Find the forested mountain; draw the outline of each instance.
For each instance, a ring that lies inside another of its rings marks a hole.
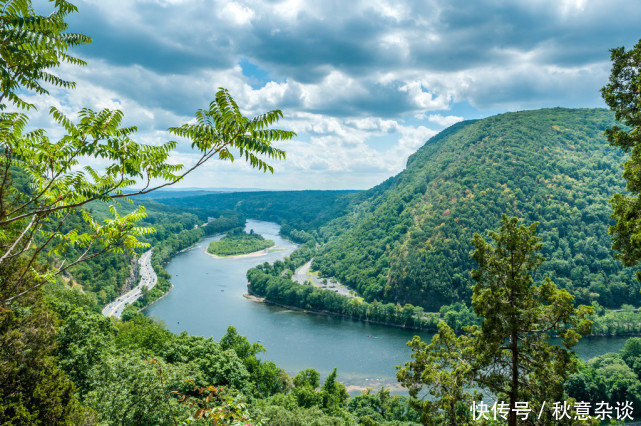
[[[417,152],[409,158],[405,171],[368,191],[352,196],[352,205],[345,207],[346,214],[320,229],[325,236],[334,235],[315,258],[314,267],[359,291],[366,299],[419,305],[430,310],[461,300],[470,300],[471,279],[469,272],[475,265],[470,256],[472,235],[498,227],[502,213],[518,216],[527,222],[540,221],[539,234],[543,239],[546,262],[539,273],[550,277],[560,286],[575,294],[579,303],[597,302],[612,307],[626,303],[639,304],[641,297],[633,269],[623,267],[613,256],[608,228],[612,223],[608,201],[614,193],[625,191],[621,165],[624,160],[621,150],[609,146],[603,135],[603,130],[614,124],[613,114],[603,109],[569,109],[555,108],[504,114],[476,121],[461,122],[433,137]]]

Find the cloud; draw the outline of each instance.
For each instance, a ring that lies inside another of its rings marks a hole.
[[[387,117],[447,108],[452,99],[466,100],[478,105],[492,105],[472,98],[474,92],[488,92],[495,79],[474,79],[475,89],[469,92],[456,84],[462,73],[471,76],[487,68],[508,74],[514,83],[507,95],[529,101],[537,96],[537,92],[518,92],[517,88],[529,85],[528,72],[523,72],[522,61],[526,58],[533,74],[545,74],[555,67],[569,70],[590,67],[608,60],[608,48],[634,42],[641,4],[619,1],[562,1],[543,0],[504,3],[485,0],[474,2],[435,0],[423,2],[390,2],[386,1],[354,2],[330,1],[320,3],[302,0],[270,1],[144,1],[118,2],[114,0],[94,1],[79,2],[80,12],[72,23],[75,29],[95,36],[93,45],[79,51],[112,66],[127,68],[138,66],[158,75],[191,77],[218,71],[230,73],[245,58],[270,73],[275,82],[286,86],[289,105],[313,112],[331,112],[344,115],[383,115]],[[584,102],[586,97],[576,97],[576,91],[565,92],[559,83],[560,95],[568,104]],[[570,72],[553,76],[570,83]],[[160,86],[158,97],[169,98]],[[323,100],[316,95],[317,90],[323,90]]]
[[[253,10],[246,6],[235,2],[231,2],[226,4],[221,11],[220,16],[222,20],[228,20],[239,26],[250,24],[255,14]]]
[[[430,114],[427,118],[429,121],[443,127],[448,127],[465,119],[463,117],[450,115],[448,116],[443,116],[439,114]]]
[[[59,73],[79,83],[73,92],[55,91],[55,98],[37,97],[42,110],[34,116],[33,123],[57,131],[46,113],[46,104],[55,104],[71,113],[85,106],[124,109],[128,123],[139,125],[139,140],[156,144],[170,137],[164,129],[189,120],[197,108],[206,108],[218,87],[227,87],[247,115],[279,108],[286,117],[278,126],[295,129],[300,135],[299,141],[288,146],[288,160],[277,167],[284,177],[261,177],[277,186],[325,184],[371,186],[402,169],[406,158],[434,133],[432,126],[445,127],[468,117],[458,106],[469,105],[479,117],[486,111],[501,111],[552,106],[584,107],[603,106],[598,89],[606,82],[609,71],[609,49],[621,45],[630,47],[637,41],[641,3],[627,0],[532,0],[511,2],[447,0],[406,1],[376,0],[338,1],[286,0],[78,0],[79,13],[70,17],[70,30],[93,36],[93,44],[75,49],[73,53],[88,60],[87,68],[62,67]],[[220,168],[212,165],[203,175],[217,171],[240,185],[261,186],[248,183],[257,176],[237,163]],[[185,147],[176,155],[190,157]],[[333,177],[320,177],[326,171]]]

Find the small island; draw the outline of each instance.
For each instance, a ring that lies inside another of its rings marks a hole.
[[[229,234],[217,241],[211,242],[206,252],[219,256],[231,256],[252,253],[271,247],[275,245],[274,241],[265,239],[262,235],[254,233],[252,229],[249,234],[243,231],[237,231]]]

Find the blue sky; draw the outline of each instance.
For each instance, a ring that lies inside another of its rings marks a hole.
[[[278,145],[287,151],[287,160],[274,163],[274,175],[257,172],[238,161],[233,163],[211,162],[180,183],[185,187],[246,187],[272,189],[366,189],[401,171],[408,156],[440,130],[460,120],[484,117],[508,111],[549,107],[604,107],[599,91],[609,77],[609,48],[620,46],[632,47],[641,37],[641,2],[626,0],[543,0],[511,1],[489,0],[363,1],[259,0],[76,0],[80,12],[69,19],[70,30],[90,35],[94,42],[73,52],[88,62],[87,68],[63,66],[59,74],[78,83],[75,91],[52,90],[52,97],[31,97],[40,107],[34,123],[56,133],[45,113],[52,104],[71,114],[84,107],[122,109],[129,123],[139,126],[138,141],[156,145],[170,138],[165,129],[189,121],[196,109],[207,107],[218,86],[227,88],[247,115],[277,108],[282,110],[285,118],[277,126],[298,132],[298,139]],[[196,159],[186,146],[180,146],[173,160],[188,165]]]

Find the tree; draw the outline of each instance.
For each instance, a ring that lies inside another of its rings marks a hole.
[[[299,387],[309,386],[310,388],[315,389],[320,386],[320,374],[316,370],[312,368],[308,368],[300,372],[294,377],[293,382],[294,386]]]
[[[0,385],[0,424],[91,424],[93,416],[81,407],[75,396],[76,387],[58,366],[58,360],[53,356],[56,343],[55,335],[51,332],[56,325],[55,317],[40,299],[29,297],[31,303],[28,309],[17,309],[12,311],[0,312]]]
[[[58,340],[60,347],[57,354],[60,366],[78,387],[82,396],[90,387],[90,381],[91,371],[94,366],[100,363],[110,350],[113,343],[113,336],[115,329],[111,320],[100,314],[88,312],[80,307],[72,311],[67,317],[63,326],[59,328]]]
[[[56,0],[53,12],[47,16],[36,15],[30,0],[19,1],[3,0],[0,4],[2,11],[0,15],[0,37],[3,41],[0,50],[0,109],[6,109],[5,99],[22,109],[35,109],[34,105],[23,100],[17,93],[22,88],[32,90],[39,94],[48,94],[47,89],[41,85],[43,81],[58,87],[71,88],[76,87],[74,82],[63,80],[50,71],[64,62],[77,65],[86,65],[84,61],[66,53],[68,48],[92,42],[91,38],[81,34],[66,32],[68,25],[64,22],[65,16],[77,11],[76,6],[64,0]]]
[[[436,400],[423,402],[423,414],[440,415],[443,410],[451,423],[466,419],[464,415],[455,408],[472,396],[463,390],[473,385],[491,392],[499,400],[509,402],[508,424],[517,425],[516,402],[528,401],[534,412],[545,401],[563,401],[563,381],[576,370],[576,358],[570,350],[582,335],[589,334],[592,322],[586,316],[593,312],[591,307],[573,305],[574,297],[564,290],[558,289],[548,277],[539,285],[533,284],[532,274],[545,260],[539,253],[542,245],[536,234],[537,222],[526,228],[516,218],[503,215],[499,232],[489,231],[492,243],[488,243],[478,234],[474,235],[473,244],[476,249],[471,256],[480,266],[471,273],[477,283],[473,288],[472,304],[476,315],[482,319],[480,327],[466,327],[464,335],[457,338],[449,327],[442,322],[430,345],[426,345],[417,338],[407,344],[412,347],[414,360],[399,371],[398,378],[415,396],[425,384]],[[553,334],[561,336],[564,347],[551,344],[548,338]]]
[[[621,351],[621,356],[624,361],[632,368],[639,359],[641,359],[641,338],[637,337],[627,339],[624,347]]]
[[[18,256],[27,257],[26,266],[10,279],[0,283],[0,305],[4,306],[78,263],[108,251],[117,252],[145,247],[136,237],[153,231],[135,224],[146,216],[143,206],[121,217],[115,208],[117,200],[152,191],[175,183],[212,158],[233,161],[236,155],[243,157],[251,166],[260,170],[273,172],[273,168],[263,159],[283,159],[285,152],[272,146],[273,142],[292,139],[294,132],[270,128],[283,114],[278,109],[250,118],[244,116],[227,90],[220,88],[208,108],[195,111],[195,123],[169,128],[171,134],[190,141],[193,149],[199,156],[194,165],[188,169],[168,161],[178,142],[169,141],[160,146],[141,144],[132,139],[137,127],[122,127],[123,115],[122,111],[106,109],[96,112],[86,108],[80,111],[76,123],[53,106],[49,113],[67,134],[55,142],[50,140],[42,129],[25,132],[29,116],[18,112],[1,112],[0,120],[0,264]],[[77,9],[65,0],[56,0],[53,13],[48,16],[36,15],[29,0],[2,2],[0,64],[1,77],[0,110],[6,109],[5,98],[19,109],[32,109],[36,106],[23,102],[16,93],[26,88],[44,94],[48,92],[40,85],[43,81],[60,87],[73,88],[73,84],[50,74],[50,70],[66,61],[83,66],[84,62],[66,54],[68,47],[89,42],[91,38],[66,32],[65,16]],[[99,223],[83,205],[96,200],[112,204],[112,218]],[[61,259],[57,265],[43,272],[34,271],[34,262],[45,249],[52,250]],[[66,220],[76,214],[80,215],[90,231],[82,232],[75,228],[68,232],[60,231]],[[28,185],[23,191],[12,185],[11,174],[17,171],[26,176]],[[92,159],[99,159],[108,163],[101,172],[90,164]],[[79,256],[71,258],[64,257],[73,247],[82,249]],[[141,184],[142,189],[128,195],[123,189]]]
[[[465,334],[457,337],[450,326],[441,320],[438,325],[438,332],[433,337],[429,345],[421,341],[420,337],[416,336],[408,344],[412,349],[412,361],[408,362],[398,371],[397,376],[400,383],[409,390],[411,405],[421,412],[421,420],[426,424],[448,423],[454,425],[465,424],[469,417],[469,408],[478,395],[472,395],[469,391],[473,383],[474,342],[471,336]],[[423,386],[427,386],[430,398],[421,399],[417,398]]]
[[[336,367],[335,369],[329,374],[321,388],[321,392],[323,402],[323,406],[326,412],[330,414],[339,414],[345,405],[349,396],[344,385],[336,380],[338,375]]]
[[[610,229],[613,239],[613,248],[625,266],[631,266],[641,264],[641,39],[632,50],[626,51],[624,47],[615,48],[611,50],[611,59],[613,64],[608,84],[600,90],[606,103],[615,114],[616,119],[627,127],[614,126],[605,131],[606,136],[611,145],[620,147],[625,153],[630,153],[630,157],[624,164],[624,171],[623,176],[627,182],[627,189],[631,195],[621,194],[615,194],[610,201],[614,211],[612,215],[616,222]],[[637,278],[641,281],[641,269],[637,274]]]
[[[149,246],[138,241],[135,237],[151,232],[151,228],[141,228],[135,224],[145,217],[144,207],[140,206],[128,215],[120,216],[112,204],[113,218],[99,224],[83,206],[94,200],[110,202],[133,195],[142,194],[175,183],[214,156],[224,160],[233,160],[232,148],[238,150],[252,166],[267,171],[273,169],[256,155],[262,154],[270,158],[284,158],[284,152],[271,146],[272,141],[292,138],[294,133],[265,128],[283,115],[278,110],[250,119],[241,114],[239,108],[226,90],[221,89],[208,109],[196,111],[197,123],[169,129],[172,134],[189,139],[200,157],[192,168],[180,173],[182,166],[168,163],[170,153],[178,145],[173,140],[159,147],[140,144],[130,138],[136,128],[120,128],[123,115],[120,111],[103,110],[97,113],[87,109],[81,110],[79,123],[75,124],[60,112],[52,108],[52,115],[68,134],[56,142],[50,141],[42,130],[22,134],[27,122],[26,116],[16,113],[0,113],[0,133],[4,134],[0,169],[6,177],[0,187],[0,196],[7,195],[0,206],[0,217],[2,253],[0,263],[17,256],[29,256],[28,267],[20,272],[18,282],[3,283],[0,302],[4,305],[79,263],[105,252],[119,252]],[[63,260],[57,266],[42,274],[33,273],[35,283],[19,290],[38,255],[48,246]],[[17,192],[8,179],[11,166],[29,174],[31,192]],[[80,214],[91,231],[82,233],[75,228],[68,232],[61,232],[62,225],[72,214]],[[79,157],[102,158],[112,163],[101,173],[88,164],[79,171]],[[78,258],[63,259],[71,247],[83,248]],[[125,194],[122,190],[141,182],[145,187],[134,194]],[[162,180],[163,184],[152,186],[151,181]],[[15,227],[14,233],[5,231],[7,226]]]
[[[245,117],[229,93],[221,88],[207,108],[196,110],[194,123],[169,128],[170,134],[189,141],[198,158],[192,168],[171,164],[170,157],[179,142],[169,141],[160,146],[145,145],[134,141],[135,127],[123,127],[123,112],[116,110],[93,111],[85,107],[74,121],[54,107],[48,111],[65,133],[59,140],[51,140],[43,129],[27,130],[29,123],[27,112],[36,108],[20,97],[30,91],[43,95],[48,93],[44,83],[72,90],[74,83],[54,75],[55,70],[64,62],[82,66],[85,62],[68,54],[67,49],[91,42],[88,36],[67,32],[66,17],[78,9],[66,0],[50,0],[52,12],[45,16],[35,12],[31,0],[0,0],[0,348],[0,376],[2,384],[0,411],[0,423],[82,423],[88,414],[78,407],[74,386],[56,365],[55,316],[43,302],[39,288],[73,266],[106,252],[120,253],[146,247],[136,238],[153,230],[137,225],[146,215],[142,206],[123,216],[118,213],[119,202],[175,183],[212,158],[233,161],[237,155],[259,170],[274,172],[267,160],[285,158],[285,153],[271,144],[293,138],[294,132],[270,128],[283,114],[278,109],[251,118]],[[63,339],[59,352],[71,361],[62,366],[84,386],[89,379],[84,373],[86,348],[74,346]],[[247,378],[243,364],[234,356],[234,367],[216,370],[240,388]],[[85,206],[94,200],[110,204],[111,218],[100,223]],[[208,365],[211,369],[228,364],[229,354],[221,354]],[[78,331],[67,328],[62,336],[74,337]],[[106,164],[100,170],[91,165],[94,159]],[[85,230],[69,222],[80,217]],[[134,193],[126,193],[125,188],[143,186]],[[56,264],[41,261],[47,255]]]
[[[484,319],[475,338],[476,368],[476,382],[498,395],[506,395],[509,402],[510,412],[507,420],[510,425],[517,425],[516,402],[529,400],[536,406],[545,401],[561,401],[563,397],[563,383],[572,372],[576,371],[576,357],[568,350],[576,344],[581,335],[589,334],[592,322],[585,317],[592,312],[592,308],[585,306],[573,307],[574,297],[565,290],[557,289],[554,283],[547,277],[541,285],[534,285],[531,274],[546,260],[539,253],[542,247],[541,238],[535,236],[538,223],[534,223],[529,227],[520,224],[517,218],[503,215],[500,232],[489,231],[489,235],[493,242],[488,244],[478,233],[474,235],[473,244],[476,249],[472,256],[480,267],[471,273],[477,283],[474,287],[472,301],[476,315]],[[552,333],[560,335],[565,348],[551,344],[548,340]]]

